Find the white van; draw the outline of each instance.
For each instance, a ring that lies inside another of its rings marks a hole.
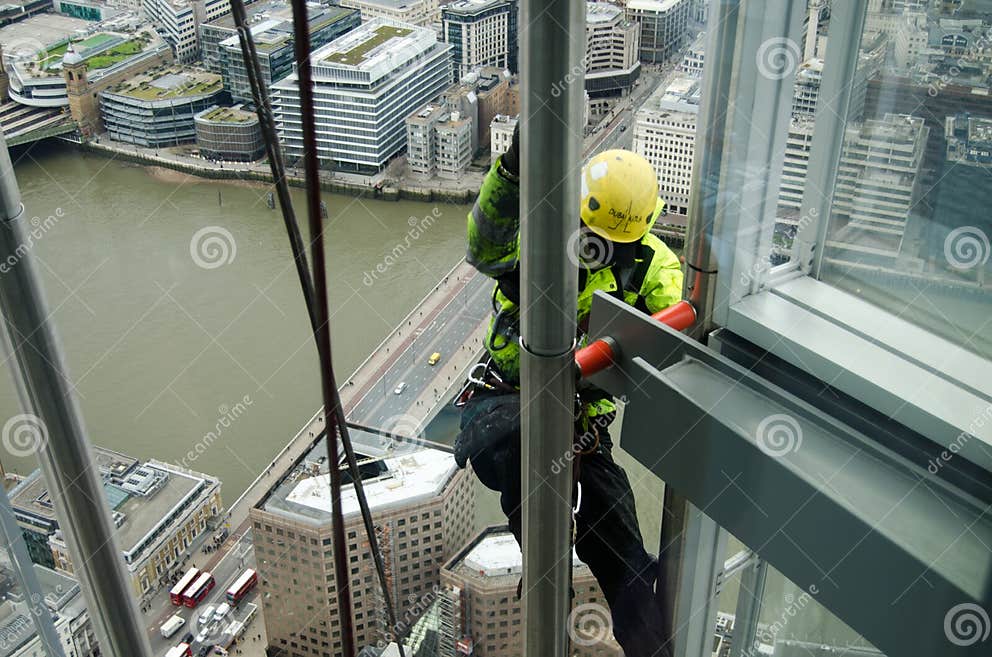
[[[160,629],[161,635],[167,639],[173,636],[179,629],[185,625],[186,621],[182,616],[176,614],[163,623]]]

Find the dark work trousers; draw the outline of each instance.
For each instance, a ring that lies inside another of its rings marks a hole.
[[[664,644],[664,621],[654,595],[654,586],[657,574],[657,561],[645,550],[636,514],[634,498],[626,472],[613,460],[608,427],[598,428],[599,444],[593,453],[580,455],[579,478],[582,489],[581,506],[576,516],[576,552],[580,560],[588,565],[598,582],[610,607],[615,637],[628,657],[668,657],[671,651]],[[518,427],[506,439],[486,446],[472,455],[471,463],[481,483],[500,494],[501,506],[516,541],[522,546],[522,528],[520,450],[520,436]],[[556,467],[572,468],[571,455],[561,461]]]

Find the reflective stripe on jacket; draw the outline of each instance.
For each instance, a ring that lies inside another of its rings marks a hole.
[[[500,174],[498,159],[486,176],[478,198],[468,216],[468,262],[485,275],[496,278],[510,274],[517,269],[519,261],[519,186]],[[638,245],[638,252],[626,287],[622,291],[614,265],[596,270],[587,268],[580,279],[584,284],[579,292],[577,320],[581,323],[589,316],[594,291],[599,290],[620,297],[627,303],[649,313],[654,313],[680,300],[682,295],[683,275],[678,257],[657,237],[648,232]],[[506,296],[498,283],[493,292],[494,315],[486,338],[486,347],[505,379],[515,385],[519,385],[519,309],[516,302]],[[604,399],[591,401],[587,414],[593,416],[615,410],[611,401]],[[664,210],[664,202],[659,199],[655,219]]]

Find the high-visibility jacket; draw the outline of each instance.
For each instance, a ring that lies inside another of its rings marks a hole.
[[[579,274],[579,285],[577,321],[581,324],[590,312],[593,294],[597,289],[622,298],[625,302],[652,314],[682,299],[683,275],[678,257],[659,239],[648,231],[639,243],[633,265],[619,272],[615,265],[596,269],[585,267]],[[502,174],[497,159],[485,178],[479,195],[468,217],[468,240],[467,259],[479,272],[498,280],[511,275],[517,270],[519,261],[519,185]],[[486,347],[505,380],[514,385],[519,385],[519,308],[517,302],[508,298],[498,282],[493,293],[494,314],[486,339]],[[594,416],[614,410],[609,400],[601,399],[587,403],[587,415]],[[659,199],[654,219],[664,210],[664,202]],[[580,345],[585,337],[580,335]]]

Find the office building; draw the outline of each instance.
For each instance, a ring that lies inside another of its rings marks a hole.
[[[214,105],[223,104],[227,98],[220,76],[212,73],[179,67],[171,67],[135,76],[104,90],[100,95],[100,111],[102,121],[111,139],[152,148],[172,146],[195,141],[196,133],[194,118],[196,114]]]
[[[366,21],[376,18],[383,18],[427,28],[432,27],[440,22],[440,11],[441,3],[437,0],[340,0],[340,6],[359,10],[361,14],[361,20]]]
[[[268,18],[253,23],[251,30],[256,46],[263,82],[267,88],[292,73],[295,61],[292,10],[287,6],[276,12],[272,12]],[[361,25],[360,13],[354,9],[308,5],[309,29],[312,52]],[[253,98],[238,36],[234,35],[227,38],[219,43],[220,66],[225,88],[230,92],[233,99],[251,102]]]
[[[794,224],[798,222],[799,212],[801,208],[813,138],[815,123],[811,117],[791,119],[784,156],[778,202],[779,206],[779,219],[784,223]]]
[[[292,68],[292,8],[287,0],[258,0],[245,6],[248,21],[258,52],[260,65],[268,85],[288,75]],[[208,71],[224,75],[226,88],[233,89],[228,79],[236,76],[237,97],[247,100],[251,96],[244,93],[247,88],[243,62],[233,16],[227,14],[211,22],[203,24],[199,27],[202,64]],[[312,51],[362,23],[359,11],[332,6],[309,4],[308,11]]]
[[[214,528],[223,510],[220,493],[221,483],[215,478],[154,460],[143,461],[97,446],[94,455],[117,529],[116,535],[136,598],[143,598],[167,582],[181,569],[197,538]],[[11,490],[10,499],[19,525],[33,554],[38,554],[42,541],[48,541],[55,569],[73,574],[73,565],[44,479],[37,470]]]
[[[432,30],[378,18],[368,22],[312,53],[318,137],[318,157],[322,164],[342,170],[369,173],[381,170],[390,159],[406,147],[405,118],[412,112],[440,94],[451,82],[450,45],[439,42]],[[274,114],[287,159],[292,162],[302,157],[303,149],[298,86],[295,73],[272,86]]]
[[[260,159],[266,151],[259,122],[256,113],[247,111],[238,106],[234,107],[224,107],[214,106],[194,115],[196,143],[202,157],[210,159],[233,161],[252,161]]]
[[[872,262],[888,264],[899,255],[907,223],[921,195],[919,175],[929,131],[922,118],[908,115],[886,114],[882,120],[871,119],[848,131],[843,147],[832,208],[833,215],[832,230],[827,244],[833,257],[854,259],[862,263]]]
[[[688,37],[687,29],[691,6],[691,0],[628,0],[626,7],[626,17],[640,26],[640,61],[652,63],[666,63],[679,55]]]
[[[475,69],[487,66],[509,69],[513,74],[517,73],[518,50],[518,0],[457,0],[442,7],[442,28],[445,42],[452,46],[452,58],[455,79],[460,79]]]
[[[521,604],[517,597],[517,587],[522,571],[522,555],[519,547],[506,526],[485,528],[445,563],[441,571],[442,590],[438,602],[438,655],[471,654],[480,657],[520,657],[523,653],[522,616]],[[622,654],[608,627],[611,623],[607,604],[600,588],[588,567],[573,555],[572,589],[574,593],[572,608],[580,608],[580,614],[572,619],[580,626],[571,630],[581,640],[573,642],[570,654],[580,657],[614,657]],[[585,620],[595,625],[597,635],[588,639],[582,636],[583,610],[590,615]],[[446,650],[447,646],[454,646],[457,653]]]
[[[585,88],[594,104],[593,112],[597,114],[605,98],[615,98],[629,93],[640,74],[640,63],[638,59],[640,35],[638,25],[625,18],[623,10],[617,6],[603,2],[586,2],[586,37]]]
[[[282,478],[260,503],[250,510],[270,655],[281,657],[335,657],[342,654],[332,547],[326,440],[321,440]],[[470,472],[458,469],[452,455],[428,448],[399,455],[383,449],[379,437],[353,428],[349,431],[364,472],[363,486],[373,518],[398,619],[424,602],[439,583],[441,565],[471,536],[474,513],[474,496]],[[341,492],[350,564],[353,624],[358,648],[376,644],[390,630],[353,486],[344,484]]]
[[[407,163],[412,172],[425,177],[459,178],[470,164],[475,151],[472,134],[476,131],[476,119],[452,108],[448,103],[441,102],[428,104],[406,119],[407,133]]]
[[[705,60],[706,32],[700,32],[687,49],[683,57],[681,68],[684,73],[697,77],[702,77]]]
[[[508,150],[512,140],[512,136],[518,121],[518,115],[497,115],[492,121],[490,125],[491,141],[490,139],[491,161],[494,162],[502,154]]]
[[[667,204],[667,213],[687,215],[692,182],[692,170],[697,120],[701,92],[699,80],[688,76],[677,77],[666,87],[659,88],[635,115],[633,150],[642,155],[651,163],[658,177],[659,195]]]
[[[171,46],[177,62],[187,64],[195,62],[200,56],[199,37],[201,25],[215,20],[230,12],[230,0],[143,0],[142,7],[145,13]]]
[[[0,657],[41,657],[47,655],[36,630],[35,618],[40,612],[39,607],[43,607],[54,617],[54,627],[66,657],[96,657],[101,654],[82,592],[78,583],[74,578],[37,564],[33,566],[41,591],[36,595],[26,595],[8,564],[4,563],[0,568],[0,630]]]

